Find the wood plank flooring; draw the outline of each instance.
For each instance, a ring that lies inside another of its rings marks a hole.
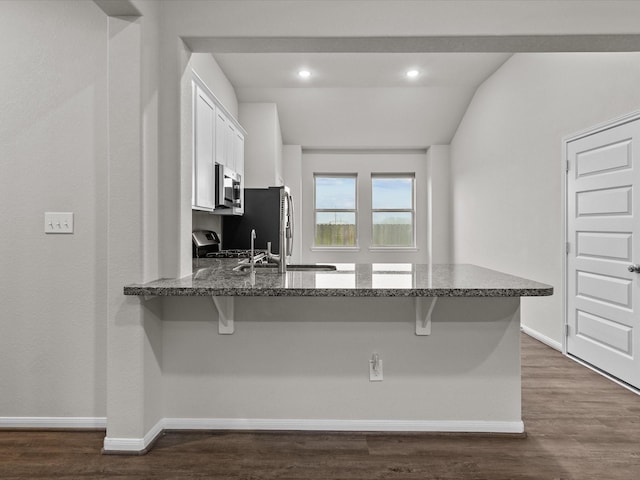
[[[640,397],[607,380],[523,334],[523,413],[527,434],[526,438],[475,435],[391,434],[353,433],[167,432],[146,456],[116,456],[99,454],[105,432],[0,431],[0,479],[56,478],[61,479],[104,478],[131,479],[193,479],[200,478],[241,480],[284,479],[359,479],[465,479],[510,480],[523,479],[628,480],[640,478]]]

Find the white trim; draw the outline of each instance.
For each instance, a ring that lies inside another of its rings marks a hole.
[[[0,428],[45,428],[50,429],[61,428],[84,429],[102,429],[106,428],[106,417],[0,417]]]
[[[105,437],[103,444],[103,451],[108,452],[142,452],[148,449],[158,436],[161,435],[165,428],[165,419],[160,419],[147,433],[143,438],[123,438]]]
[[[614,118],[567,136],[563,137],[563,143],[568,143],[590,135],[622,125],[640,119],[640,110],[639,110]]]
[[[468,421],[462,420],[440,421],[406,420],[347,420],[325,419],[252,419],[230,418],[164,418],[164,425],[167,430],[286,430],[309,431],[370,431],[403,432],[461,432],[484,433],[524,433],[524,425],[522,421]]]
[[[533,329],[524,325],[521,325],[521,331],[527,335],[535,339],[560,352],[563,352],[563,345],[562,343],[552,339]]]
[[[167,430],[252,430],[281,431],[343,431],[362,432],[366,431],[377,432],[435,432],[490,433],[503,433],[518,434],[524,432],[524,423],[520,421],[466,421],[462,420],[440,421],[405,420],[345,420],[323,419],[253,419],[231,418],[163,418],[142,438],[121,438],[105,437],[103,445],[103,452],[125,452],[138,453],[146,451],[157,437]]]
[[[369,252],[417,252],[421,250],[417,247],[413,246],[414,247],[408,247],[390,246],[386,247],[380,246],[373,247],[368,247]]]
[[[568,234],[568,185],[569,173],[567,170],[569,138],[565,137],[562,142],[561,167],[562,176],[561,189],[562,215],[561,219],[562,223],[561,227],[562,229],[562,291],[561,301],[562,309],[562,331],[561,352],[566,355],[567,353],[567,337],[568,311],[568,259],[567,246],[569,241]],[[576,245],[571,245],[574,249]]]

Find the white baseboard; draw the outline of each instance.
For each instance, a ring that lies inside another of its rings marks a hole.
[[[165,430],[263,430],[274,431],[278,430],[295,431],[347,431],[362,432],[366,431],[385,432],[450,432],[473,433],[508,433],[517,434],[525,432],[523,421],[448,421],[394,420],[336,420],[314,419],[251,419],[229,418],[163,418],[142,438],[122,438],[104,437],[103,451],[107,453],[138,453],[146,451],[157,437]]]
[[[521,329],[524,333],[533,338],[537,340],[558,351],[562,352],[562,346],[561,342],[558,342],[550,338],[531,328],[521,324]]]
[[[106,417],[0,417],[0,428],[39,428],[54,429],[58,428],[71,429],[102,429],[106,428]]]
[[[147,433],[143,438],[123,438],[105,437],[103,444],[103,451],[112,453],[115,452],[126,452],[137,453],[146,451],[155,440],[164,430],[164,419],[160,419]]]
[[[164,424],[166,430],[282,430],[305,431],[361,431],[408,432],[441,432],[524,433],[524,425],[522,421],[433,421],[411,420],[343,420],[321,419],[247,419],[225,418],[164,418]]]
[[[351,431],[360,432],[369,431],[392,432],[457,432],[480,433],[524,433],[524,425],[522,421],[433,421],[411,420],[343,420],[321,419],[252,419],[230,418],[165,418],[158,421],[143,438],[123,438],[105,437],[103,447],[104,451],[108,453],[122,452],[127,453],[138,453],[146,451],[158,436],[165,430],[280,430],[303,431]],[[106,418],[102,417],[0,417],[0,428],[45,428],[102,429],[106,428]]]

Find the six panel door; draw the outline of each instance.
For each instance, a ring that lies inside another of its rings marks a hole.
[[[637,245],[639,199],[635,187],[638,183],[640,144],[640,121],[636,120],[577,139],[566,144],[569,164],[567,187],[567,230],[569,245],[567,261],[567,297],[568,315],[567,352],[625,382],[640,389],[640,331],[638,318],[640,297],[639,274],[629,271],[629,267],[640,261]]]

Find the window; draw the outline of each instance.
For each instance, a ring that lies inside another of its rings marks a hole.
[[[371,178],[372,194],[372,247],[415,247],[415,215],[414,174],[372,174]]]
[[[315,246],[327,247],[353,247],[357,246],[356,183],[357,175],[323,175],[315,174],[314,178],[315,194]]]

